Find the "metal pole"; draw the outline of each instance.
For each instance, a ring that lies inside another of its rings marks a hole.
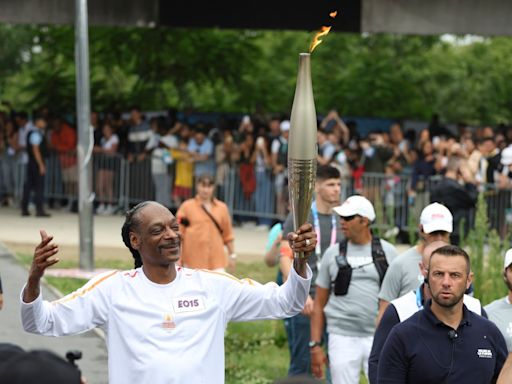
[[[75,26],[75,47],[76,81],[77,117],[78,137],[78,147],[79,191],[78,195],[79,211],[80,263],[80,268],[86,270],[94,270],[93,242],[93,214],[92,205],[94,198],[92,191],[92,161],[93,135],[90,123],[90,102],[89,69],[88,32],[87,0],[75,0],[76,13]]]

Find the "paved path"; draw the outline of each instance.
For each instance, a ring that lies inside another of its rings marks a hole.
[[[48,349],[64,357],[67,351],[75,349],[82,351],[83,357],[78,364],[89,384],[108,384],[107,350],[104,341],[95,332],[91,331],[81,335],[56,338],[34,335],[25,332],[21,327],[19,296],[27,277],[27,270],[18,263],[4,246],[0,242],[0,266],[4,295],[4,307],[0,312],[0,341],[14,343],[25,349]],[[44,286],[43,294],[46,299],[52,300],[56,298],[55,294]]]
[[[21,217],[19,209],[0,207],[0,242],[11,244],[27,244],[31,250],[39,240],[39,229],[46,229],[48,233],[53,234],[56,242],[62,246],[73,246],[77,249],[76,253],[78,256],[79,232],[79,223],[77,214],[59,211],[49,211],[53,216],[49,218]],[[94,218],[94,239],[95,249],[103,248],[111,252],[126,252],[127,257],[132,258],[121,240],[121,228],[125,218],[119,215],[113,216],[95,216]],[[250,227],[234,227],[235,241],[235,250],[242,261],[250,261],[263,260],[268,230],[261,230],[255,226]]]

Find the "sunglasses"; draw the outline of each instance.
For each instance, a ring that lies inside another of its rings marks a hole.
[[[340,216],[340,218],[346,222],[351,221],[355,218],[361,216],[359,215],[353,215],[349,216]]]

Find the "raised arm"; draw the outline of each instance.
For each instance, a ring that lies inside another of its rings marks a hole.
[[[262,319],[291,317],[303,310],[309,292],[312,274],[308,266],[306,258],[296,261],[285,283],[279,287],[274,283],[265,284],[264,286],[252,281],[244,280],[220,278],[218,282],[212,284],[212,289],[222,289],[218,293],[223,301],[222,306],[227,313],[226,320],[241,321],[257,320]],[[296,252],[305,252],[307,257],[315,249],[316,241],[316,235],[311,224],[303,224],[297,231],[288,234],[288,238],[291,248]]]
[[[110,298],[110,292],[113,282],[118,281],[112,277],[118,277],[118,271],[109,271],[94,277],[81,288],[56,301],[50,302],[43,300],[41,292],[40,283],[46,268],[57,263],[58,259],[54,256],[58,251],[58,246],[52,242],[53,237],[47,235],[45,231],[40,230],[41,241],[35,249],[33,261],[29,273],[28,280],[21,294],[21,315],[22,325],[25,331],[38,334],[53,336],[60,336],[79,333],[91,329],[96,326],[100,326],[108,320],[108,313],[111,307]]]
[[[33,260],[29,272],[29,274],[26,286],[23,292],[23,300],[25,303],[29,303],[35,300],[40,295],[40,281],[43,276],[46,269],[51,266],[57,263],[59,259],[53,256],[57,254],[59,250],[58,245],[52,242],[53,236],[47,234],[45,230],[40,230],[41,241],[35,248]]]

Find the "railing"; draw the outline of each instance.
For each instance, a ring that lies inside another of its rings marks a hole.
[[[95,154],[93,160],[93,183],[97,203],[113,204],[114,211],[123,212],[136,203],[150,199],[156,199],[175,209],[180,202],[171,198],[176,178],[176,168],[174,164],[167,165],[167,172],[157,174],[150,157],[131,162],[119,155],[107,155]],[[377,214],[375,227],[384,230],[396,227],[403,231],[408,231],[410,226],[416,228],[421,210],[430,202],[430,192],[441,177],[435,176],[423,181],[424,188],[416,193],[415,201],[411,201],[407,193],[410,183],[410,175],[392,175],[372,173],[365,173],[361,178],[345,178],[342,182],[341,201],[353,194],[361,194],[373,201]],[[273,221],[283,219],[282,215],[278,214],[280,202],[276,201],[276,191],[275,178],[270,169],[258,169],[251,178],[241,172],[239,166],[227,166],[223,171],[223,177],[218,181],[217,196],[228,205],[235,222],[255,221],[259,224],[270,225]],[[46,160],[47,170],[45,191],[47,200],[54,199],[76,200],[78,191],[77,183],[78,179],[75,156],[53,155]],[[508,189],[498,189],[495,185],[487,184],[482,188],[488,207],[488,216],[491,227],[497,229],[502,237],[506,234],[508,226],[512,221],[512,191]],[[17,162],[15,189],[15,199],[20,201],[25,173],[25,165]],[[470,227],[474,216],[473,212],[469,212]],[[189,196],[193,196],[193,189]]]

